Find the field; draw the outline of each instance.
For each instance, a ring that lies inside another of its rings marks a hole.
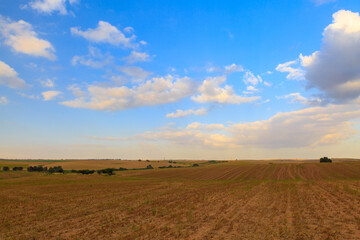
[[[233,161],[233,162],[210,164],[198,161],[200,167],[190,167],[194,162],[178,162],[185,168],[138,170],[118,172],[114,176],[84,175],[71,173],[50,175],[42,173],[14,172],[0,172],[0,239],[355,239],[360,239],[360,161],[342,161],[330,163],[303,162],[255,161]],[[108,162],[106,166],[95,163],[84,167],[82,162],[43,162],[50,165],[60,165],[67,169],[91,169],[130,164],[134,168],[148,164],[156,167],[172,164],[167,162],[135,162],[125,163]],[[0,162],[1,165],[28,165],[30,162]]]

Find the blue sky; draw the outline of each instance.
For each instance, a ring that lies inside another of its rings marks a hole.
[[[316,158],[323,155],[333,157],[359,157],[360,77],[360,4],[354,0],[234,1],[96,1],[74,0],[42,0],[20,1],[0,1],[0,158],[117,158],[128,159],[147,158],[152,159],[175,158],[200,159]]]

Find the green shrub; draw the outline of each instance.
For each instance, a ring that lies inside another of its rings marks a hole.
[[[332,163],[332,160],[330,158],[326,157],[322,157],[321,159],[320,157],[320,163]]]

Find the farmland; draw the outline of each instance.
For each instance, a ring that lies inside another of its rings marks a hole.
[[[97,169],[115,166],[119,167],[138,168],[151,164],[156,169],[146,170],[133,170],[118,172],[113,176],[71,174],[48,174],[32,172],[0,172],[0,239],[360,239],[360,161],[336,161],[332,163],[271,161],[236,161],[212,164],[198,161],[199,167],[190,167],[196,161],[190,162],[180,161],[175,164],[184,168],[161,169],[157,167],[172,164],[165,161],[116,161],[110,162],[93,160],[95,162],[83,161],[61,162],[42,162],[48,166],[62,165],[65,169]],[[0,165],[23,166],[40,164],[37,162],[4,162]]]

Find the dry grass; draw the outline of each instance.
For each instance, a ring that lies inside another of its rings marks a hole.
[[[306,163],[231,162],[194,168],[178,169],[161,169],[119,172],[114,176],[109,177],[96,175],[85,176],[73,174],[57,175],[45,175],[41,173],[0,173],[0,239],[360,239],[360,162],[349,162],[326,164]]]

